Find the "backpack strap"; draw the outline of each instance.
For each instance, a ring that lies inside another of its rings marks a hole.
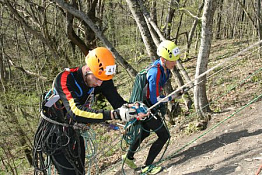
[[[157,81],[160,79],[161,71],[159,62],[156,66],[155,65],[151,66],[148,70],[149,72],[149,69],[153,68],[151,67],[157,67]],[[147,86],[147,90],[146,97],[148,100],[150,98],[149,87],[150,86]],[[160,92],[158,90],[157,88],[157,92]]]

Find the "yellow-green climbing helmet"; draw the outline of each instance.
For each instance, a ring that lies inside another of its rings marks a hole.
[[[178,46],[173,42],[168,40],[163,40],[165,41],[162,41],[159,45],[157,49],[157,55],[162,57],[167,60],[172,61],[177,61],[179,59],[180,53]]]

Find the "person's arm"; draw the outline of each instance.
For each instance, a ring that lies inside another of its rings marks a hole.
[[[137,114],[136,110],[131,108],[126,105],[127,103],[120,95],[117,91],[116,87],[114,85],[113,80],[109,80],[107,81],[103,81],[103,82],[101,86],[96,88],[95,90],[95,94],[97,93],[101,93],[104,95],[111,105],[115,110],[112,111],[112,118],[115,119],[119,119],[123,121],[129,121],[130,118],[134,118]]]
[[[150,69],[147,74],[148,85],[149,87],[150,100],[152,104],[154,104],[158,102],[160,97],[160,83],[161,71],[156,67],[154,67]]]
[[[107,81],[103,81],[102,85],[101,86],[96,88],[95,91],[95,93],[102,93],[106,98],[114,109],[116,109],[122,106],[122,105],[127,103],[120,95],[117,91],[116,87],[114,85],[113,80],[109,80]]]

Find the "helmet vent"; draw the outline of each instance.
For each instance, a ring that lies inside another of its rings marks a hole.
[[[165,48],[167,51],[169,55],[169,58],[172,58],[172,53],[169,49]]]

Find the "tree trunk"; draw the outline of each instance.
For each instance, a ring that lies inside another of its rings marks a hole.
[[[1,45],[0,50],[0,79],[2,87],[0,89],[3,91],[1,92],[5,92],[6,91],[4,83],[5,79],[4,74],[4,69],[5,71],[4,66],[4,35],[3,35],[0,40],[0,47]]]
[[[257,24],[258,28],[257,28],[259,39],[260,40],[262,40],[262,26],[261,22],[262,24],[261,19],[261,0],[257,0]],[[259,57],[261,57],[261,48],[259,50]],[[260,48],[262,45],[262,44],[260,44]]]
[[[149,56],[150,56],[151,60],[153,61],[157,59],[156,48],[153,41],[146,23],[145,19],[141,10],[140,6],[136,0],[126,0],[126,1],[133,16],[139,29],[142,38]]]
[[[158,46],[160,44],[160,40],[156,30],[154,30],[154,29],[150,23],[147,17],[145,17],[146,22],[153,40],[155,45]],[[154,1],[153,0],[152,5],[150,12],[150,18],[156,25],[157,21],[156,6],[156,2]],[[142,7],[143,9],[143,6]]]
[[[208,58],[209,58],[210,51],[212,38],[212,34],[213,18],[216,7],[218,0],[206,0],[205,2],[203,14],[202,19],[201,43],[198,56],[197,63],[196,72],[195,76],[196,78],[203,73],[207,71]],[[195,110],[200,118],[201,119],[205,119],[206,115],[206,111],[207,112],[211,111],[208,105],[208,101],[206,91],[206,75],[203,76],[195,80],[194,97]]]
[[[168,8],[168,12],[167,14],[165,28],[164,27],[165,34],[165,38],[169,39],[170,37],[171,28],[172,24],[173,16],[174,18],[175,8],[173,7],[178,7],[178,5],[180,1],[181,0],[170,0],[170,3]]]
[[[223,10],[223,3],[224,5],[223,1],[225,0],[221,0],[220,2],[219,0],[219,10],[217,19],[217,23],[216,28],[217,28],[216,35],[216,39],[221,39],[221,25]]]
[[[70,13],[67,12],[66,19],[67,17],[67,24],[66,29],[68,38],[71,40],[72,48],[72,49],[75,54],[75,46],[76,44],[79,48],[84,54],[85,55],[87,55],[89,50],[91,50],[91,48],[88,48],[84,42],[77,36],[73,28],[74,22],[74,16]],[[76,1],[74,0],[72,2],[74,7],[77,7]]]
[[[199,19],[195,18],[195,19],[192,26],[190,31],[188,35],[187,46],[187,50],[185,54],[186,54],[185,56],[187,59],[187,55],[189,54],[189,52],[192,42],[192,41],[198,22],[199,24]],[[197,16],[201,16],[200,15],[204,6],[204,0],[201,5],[200,5],[198,9],[198,13]]]

